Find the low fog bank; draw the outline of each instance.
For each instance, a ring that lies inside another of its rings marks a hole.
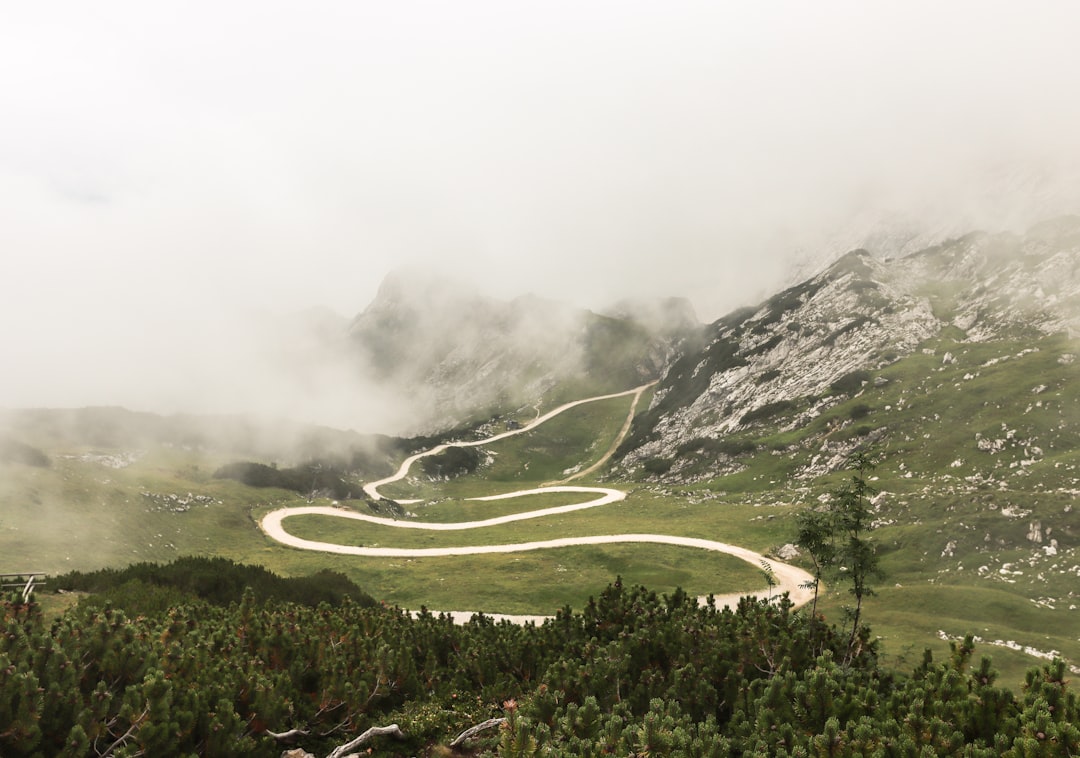
[[[507,360],[516,368],[545,355],[553,360],[546,368],[569,374],[583,365],[579,346],[566,341],[584,311],[564,299],[553,300],[440,271],[438,267],[411,267],[391,272],[374,299],[349,317],[323,307],[296,311],[242,310],[204,302],[197,306],[115,298],[46,334],[18,325],[0,335],[7,361],[0,386],[0,409],[114,407],[165,415],[250,416],[272,437],[294,424],[311,424],[366,434],[411,435],[454,424],[458,414],[499,399]],[[1028,218],[1039,219],[1046,208],[1068,209],[1063,192],[1049,202],[1046,195],[1035,196],[1025,212],[1003,213],[997,201],[973,207],[969,216],[951,215],[929,202],[936,215],[915,216],[871,208],[834,227],[802,230],[801,245],[788,247],[789,265],[779,266],[768,284],[758,285],[764,266],[744,278],[735,267],[730,269],[731,282],[741,287],[727,309],[700,315],[689,298],[655,296],[648,288],[596,307],[594,313],[632,319],[659,334],[671,333],[759,302],[784,287],[808,277],[850,249],[862,247],[881,257],[902,256],[974,230],[1025,232]],[[475,346],[498,347],[505,361],[483,360]],[[443,387],[428,386],[425,380],[442,372],[447,381]]]
[[[317,424],[366,433],[396,433],[414,426],[419,421],[410,403],[391,388],[366,380],[344,349],[346,320],[324,311],[286,314],[227,313],[211,318],[165,317],[161,314],[146,314],[155,327],[145,332],[138,327],[146,322],[136,318],[106,325],[92,316],[47,339],[29,333],[13,349],[8,335],[6,350],[19,356],[5,370],[0,408],[75,408],[91,406],[115,406],[158,414],[247,415],[273,421]]]
[[[548,387],[552,377],[581,374],[585,359],[579,339],[588,312],[565,302],[526,295],[510,298],[492,297],[444,272],[406,268],[389,274],[372,302],[350,319],[323,307],[287,313],[184,306],[171,314],[155,311],[159,303],[111,320],[109,307],[96,309],[44,342],[30,332],[5,336],[19,356],[4,374],[4,392],[0,402],[0,433],[4,425],[4,409],[103,409],[102,413],[84,412],[49,416],[49,424],[68,417],[79,440],[106,439],[116,422],[108,408],[173,417],[179,414],[206,417],[192,430],[219,430],[225,448],[263,438],[277,450],[289,446],[303,424],[367,434],[408,436],[454,425],[483,407],[535,401]],[[636,318],[659,319],[652,305],[638,304]],[[107,420],[99,435],[91,429],[95,418]],[[19,414],[25,437],[32,414]],[[243,428],[239,438],[227,428]],[[219,424],[216,416],[237,420]]]

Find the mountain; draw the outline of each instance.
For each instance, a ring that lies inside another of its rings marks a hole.
[[[947,365],[957,363],[956,353],[977,347],[980,355],[1000,344],[1003,360],[1018,341],[1035,346],[1057,334],[1072,337],[1080,333],[1080,217],[1067,217],[1037,225],[1024,235],[974,233],[898,259],[877,259],[864,250],[850,251],[819,274],[753,307],[738,311],[709,325],[702,343],[678,356],[670,365],[656,391],[651,407],[635,423],[633,435],[621,451],[624,471],[653,457],[671,460],[673,475],[693,465],[683,454],[699,440],[712,441],[743,434],[768,422],[786,431],[803,428],[851,394],[871,394],[888,383],[884,369],[948,346],[938,360]],[[707,479],[709,471],[698,471],[694,476]],[[1065,351],[1062,366],[1072,365]]]
[[[507,409],[535,403],[550,392],[570,394],[623,390],[657,378],[678,345],[686,337],[697,333],[701,328],[687,300],[623,303],[605,315],[529,295],[503,300],[484,296],[459,283],[433,278],[416,271],[399,271],[387,276],[370,305],[352,321],[347,332],[350,355],[367,379],[385,387],[392,387],[420,408],[418,415],[429,429],[448,426]]]

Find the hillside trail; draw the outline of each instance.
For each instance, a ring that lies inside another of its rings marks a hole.
[[[769,559],[749,549],[711,540],[656,534],[624,534],[598,535],[499,545],[434,548],[392,548],[345,545],[302,539],[291,534],[284,528],[283,521],[291,516],[320,515],[349,519],[398,528],[443,531],[474,529],[599,507],[624,500],[627,494],[619,489],[568,485],[569,481],[588,475],[607,462],[627,435],[640,398],[655,382],[626,391],[571,401],[539,416],[529,424],[481,440],[445,443],[406,458],[393,475],[364,485],[364,492],[373,500],[384,500],[379,488],[405,478],[414,463],[424,457],[438,454],[451,447],[471,447],[484,445],[527,432],[566,411],[583,404],[633,395],[633,399],[623,425],[609,449],[597,462],[565,479],[534,488],[469,499],[475,501],[490,501],[557,492],[592,494],[597,496],[583,502],[506,515],[483,520],[451,523],[421,522],[377,517],[338,507],[322,506],[285,507],[266,514],[258,523],[263,532],[276,541],[295,548],[335,554],[374,557],[429,557],[507,553],[586,545],[638,543],[660,544],[702,549],[734,556],[759,567],[768,566],[777,582],[768,592],[753,590],[711,596],[716,607],[735,607],[742,597],[771,598],[787,593],[796,606],[809,602],[813,593],[807,586],[813,576],[803,569]],[[486,613],[490,618],[517,623],[542,623],[549,616]],[[458,622],[468,621],[476,611],[430,611],[434,613],[446,613]],[[710,596],[703,596],[697,602],[706,604]],[[396,501],[405,504],[416,501]]]
[[[558,481],[546,483],[540,486],[546,487],[566,484],[571,481],[587,476],[597,471],[611,459],[629,432],[641,398],[645,391],[655,385],[657,380],[635,389],[631,405],[623,425],[610,446],[601,458],[587,468]]]

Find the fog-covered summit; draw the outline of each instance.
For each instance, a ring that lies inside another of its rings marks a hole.
[[[567,382],[603,392],[626,389],[658,377],[675,345],[699,326],[687,302],[676,299],[654,302],[643,300],[602,315],[563,302],[530,295],[511,296],[505,299],[483,295],[468,285],[415,271],[401,270],[386,277],[373,301],[352,321],[348,329],[348,351],[367,379],[396,390],[418,407],[418,416],[426,426],[452,424],[477,414],[535,402]]]

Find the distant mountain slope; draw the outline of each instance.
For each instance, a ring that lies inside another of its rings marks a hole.
[[[877,371],[920,349],[929,340],[944,336],[963,344],[1037,338],[1052,334],[1080,335],[1080,217],[1066,217],[1036,226],[1024,235],[975,233],[900,259],[879,260],[860,250],[845,255],[820,274],[773,297],[757,307],[740,310],[710,325],[699,348],[684,351],[671,365],[659,385],[650,409],[637,419],[632,437],[621,450],[625,469],[651,458],[675,459],[695,439],[719,439],[781,415],[788,429],[806,424],[845,393],[856,390]]]
[[[372,303],[352,321],[347,334],[353,357],[369,379],[396,389],[422,408],[420,415],[432,426],[447,426],[475,416],[536,401],[557,388],[577,387],[580,392],[623,390],[659,376],[679,341],[701,329],[688,302],[674,299],[657,303],[625,304],[611,315],[602,315],[529,295],[505,301],[483,296],[459,284],[429,278],[415,272],[398,272],[386,278]]]

